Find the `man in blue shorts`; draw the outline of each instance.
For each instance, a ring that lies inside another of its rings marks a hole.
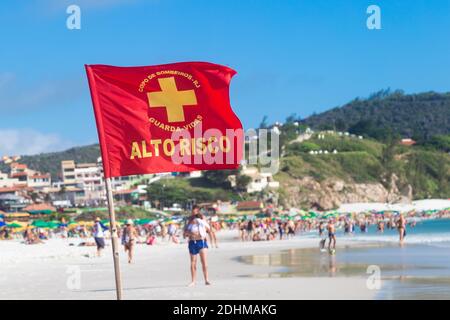
[[[200,255],[200,258],[205,282],[206,286],[211,284],[208,277],[207,260],[207,250],[208,246],[207,241],[207,235],[210,231],[210,226],[205,220],[203,216],[199,211],[199,207],[194,205],[193,209],[192,214],[187,223],[184,232],[184,237],[189,239],[189,243],[188,247],[190,255],[191,269],[191,274],[192,280],[189,286],[195,286],[196,276],[197,256]]]

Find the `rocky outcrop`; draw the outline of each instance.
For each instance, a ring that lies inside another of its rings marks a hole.
[[[320,182],[311,177],[304,177],[300,179],[290,179],[280,184],[283,190],[282,205],[289,207],[315,208],[319,210],[329,210],[337,208],[343,203],[366,202],[406,202],[411,201],[412,195],[412,191],[411,186],[400,193],[395,180],[389,189],[385,188],[381,183],[351,183],[336,179],[330,179]]]

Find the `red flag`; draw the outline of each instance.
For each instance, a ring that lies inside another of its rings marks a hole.
[[[104,168],[105,177],[110,177],[163,172],[178,172],[198,170],[233,169],[238,167],[242,156],[243,135],[241,122],[231,109],[229,98],[229,85],[232,77],[236,72],[228,67],[204,62],[187,62],[154,66],[138,67],[118,67],[103,65],[86,65],[86,69],[93,103]]]

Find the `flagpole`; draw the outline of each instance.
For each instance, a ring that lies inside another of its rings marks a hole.
[[[114,202],[111,184],[111,178],[105,178],[106,185],[107,199],[108,204],[108,208],[110,220],[110,225],[112,246],[114,266],[115,277],[116,291],[117,300],[122,300],[122,286],[120,269],[119,254],[118,234],[117,229],[114,206]]]

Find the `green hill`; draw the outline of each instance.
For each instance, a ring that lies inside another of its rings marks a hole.
[[[431,197],[444,198],[450,197],[450,155],[444,150],[434,149],[428,145],[407,147],[399,144],[395,141],[387,144],[371,139],[361,139],[331,134],[325,134],[325,139],[318,139],[317,134],[310,139],[301,143],[296,142],[286,145],[285,156],[281,162],[280,171],[275,178],[281,182],[290,185],[295,184],[297,179],[307,176],[312,177],[319,182],[329,179],[339,179],[349,184],[360,183],[382,183],[388,190],[391,186],[391,178],[394,173],[398,179],[396,183],[399,190],[411,185],[414,198],[427,198]],[[326,150],[330,152],[338,150],[337,154],[330,153],[326,154],[310,154],[310,152],[318,150]]]
[[[19,162],[27,165],[31,169],[43,172],[51,173],[53,181],[60,176],[61,168],[61,161],[66,160],[75,160],[75,162],[84,163],[95,163],[100,155],[100,149],[98,144],[93,145],[76,147],[60,152],[45,153],[29,156],[22,156]],[[9,172],[9,166],[2,163],[0,163],[0,171],[5,172]]]
[[[390,92],[388,89],[376,93],[366,99],[357,98],[343,106],[312,116],[300,121],[303,124],[317,130],[327,130],[348,131],[352,133],[366,135],[381,140],[392,134],[415,139],[419,141],[429,140],[432,136],[450,134],[450,93],[441,93],[431,92],[416,94],[405,94],[401,91]]]

